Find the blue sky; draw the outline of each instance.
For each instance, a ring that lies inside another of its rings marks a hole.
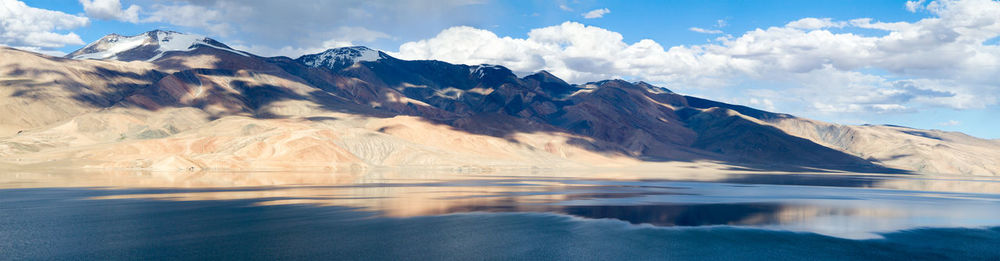
[[[846,1],[617,1],[367,0],[320,1],[218,0],[186,1],[154,0],[38,1],[0,0],[0,18],[23,23],[6,23],[0,30],[0,44],[52,54],[68,53],[109,33],[131,35],[159,28],[206,35],[238,48],[267,56],[277,55],[294,56],[346,45],[367,45],[407,59],[436,59],[459,63],[487,63],[504,65],[521,74],[545,69],[575,84],[612,77],[646,81],[684,93],[822,120],[847,124],[889,124],[963,132],[984,138],[1000,138],[1000,124],[993,120],[1000,112],[1000,39],[1000,2],[988,0]]]

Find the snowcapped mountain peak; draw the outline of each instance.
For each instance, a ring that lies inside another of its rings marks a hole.
[[[66,58],[79,59],[105,59],[127,61],[133,61],[137,60],[152,61],[158,59],[168,52],[179,51],[190,51],[200,47],[209,47],[227,51],[246,56],[243,52],[237,51],[219,42],[201,35],[180,33],[175,31],[155,30],[132,36],[124,36],[116,34],[110,34],[82,48],[67,55]]]
[[[296,59],[306,65],[312,67],[322,67],[334,70],[339,70],[350,66],[359,62],[372,62],[387,57],[384,53],[362,46],[354,46],[352,47],[345,47],[329,49],[321,53],[305,55]]]
[[[469,66],[469,70],[470,74],[478,78],[483,78],[487,75],[492,72],[499,72],[504,75],[513,73],[507,68],[499,65],[484,64]]]

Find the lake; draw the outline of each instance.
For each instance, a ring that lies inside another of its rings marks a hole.
[[[0,260],[129,259],[272,259],[423,260],[542,259],[547,260],[614,259],[727,260],[824,259],[999,260],[1000,252],[1000,178],[982,177],[831,173],[800,173],[702,172],[694,169],[685,173],[662,173],[647,171],[568,171],[542,170],[490,172],[447,172],[424,170],[380,170],[346,173],[261,172],[205,172],[61,171],[0,173]]]

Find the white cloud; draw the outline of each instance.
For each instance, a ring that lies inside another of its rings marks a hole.
[[[353,27],[343,26],[335,29],[337,37],[323,41],[320,45],[311,47],[293,47],[288,45],[278,48],[262,45],[233,45],[232,47],[237,49],[251,52],[257,54],[266,54],[270,56],[284,56],[292,58],[296,58],[304,54],[318,53],[333,48],[355,46],[360,43],[371,42],[380,39],[391,37],[384,33],[367,29],[362,27]]]
[[[83,6],[87,16],[98,19],[109,20],[117,20],[135,23],[139,22],[138,14],[141,9],[138,5],[130,5],[127,9],[123,9],[120,0],[78,0]]]
[[[721,30],[705,29],[697,27],[690,27],[689,30],[692,31],[700,33],[711,34],[719,34],[723,33]]]
[[[224,21],[222,12],[214,8],[188,4],[174,5],[170,5],[154,4],[152,7],[153,11],[142,22],[161,22],[186,27],[201,28],[213,34],[223,36],[227,36],[232,30],[231,26]]]
[[[356,44],[370,44],[381,39],[394,39],[398,37],[416,37],[435,33],[442,28],[461,23],[475,23],[492,19],[472,11],[484,0],[363,0],[307,1],[239,0],[218,0],[176,1],[150,1],[142,5],[143,15],[149,15],[139,20],[146,22],[160,22],[182,27],[176,30],[200,31],[232,46],[256,47],[249,50],[258,50],[260,55],[286,55],[295,57],[304,53],[292,54],[293,50],[317,50],[329,45],[328,41]],[[360,31],[344,34],[341,28],[364,28],[369,31]],[[352,33],[360,33],[360,38]]]
[[[51,54],[56,54],[52,49],[70,45],[80,44],[84,43],[79,36],[71,32],[60,33],[66,31],[89,25],[88,18],[50,10],[36,8],[28,6],[23,2],[14,0],[0,0],[0,45],[35,51],[45,52]]]
[[[592,10],[581,15],[585,18],[590,19],[601,18],[602,17],[606,14],[610,13],[610,10],[607,8],[600,8],[602,9],[598,9]]]
[[[727,21],[724,19],[720,19],[716,21],[716,23],[715,27],[720,28],[722,28],[728,25]]]
[[[328,49],[322,47],[304,48],[285,46],[277,48],[271,46],[254,44],[250,45],[236,44],[230,46],[235,49],[249,52],[255,54],[265,54],[268,56],[283,56],[293,58],[297,58],[304,54],[318,53]],[[349,42],[346,46],[342,44],[333,46],[334,47],[350,46]]]
[[[688,30],[695,32],[707,34],[721,34],[724,32],[723,31],[716,29],[707,29],[699,27],[690,27]],[[721,28],[727,26],[727,22],[723,19],[720,19],[716,21],[716,24],[712,27]]]
[[[777,110],[772,100],[764,98],[751,98],[744,104],[746,104],[753,107],[760,108],[766,110],[773,111]]]
[[[829,28],[842,28],[848,24],[845,22],[835,22],[830,18],[824,18],[820,19],[816,18],[804,18],[799,20],[788,23],[785,27],[791,28],[812,30],[816,29]]]
[[[559,8],[562,10],[571,12],[572,11],[574,10],[565,4],[561,4],[560,3]]]
[[[961,123],[960,121],[954,120],[949,120],[947,121],[938,123],[939,126],[945,126],[947,127],[960,125]]]
[[[923,9],[923,5],[926,0],[918,0],[914,1],[907,1],[905,4],[906,9],[911,12],[915,12],[919,10]]]
[[[825,18],[803,18],[778,27],[751,30],[740,35],[723,37],[704,45],[665,47],[650,39],[626,44],[621,34],[601,28],[573,22],[531,30],[526,38],[501,37],[487,30],[468,27],[451,27],[432,38],[402,44],[397,55],[405,59],[437,59],[455,63],[479,64],[484,63],[500,64],[522,73],[544,69],[571,82],[579,83],[617,77],[658,82],[674,89],[698,92],[726,89],[726,93],[740,93],[746,85],[769,86],[777,95],[748,96],[764,107],[793,108],[821,113],[896,113],[917,111],[929,107],[946,107],[964,109],[994,106],[1000,101],[1000,46],[982,44],[987,40],[1000,36],[1000,2],[987,0],[940,0],[928,3],[926,9],[934,16],[913,22],[878,22],[866,18],[842,21]],[[885,31],[884,35],[871,36],[831,31],[831,28],[863,28]]]
[[[521,39],[515,39],[508,37],[501,38],[489,31],[465,26],[460,26],[446,29],[433,38],[416,42],[406,43],[400,46],[398,56],[405,59],[437,59],[447,61],[473,64],[490,63],[498,64],[498,61],[514,70],[532,70],[539,69],[545,65],[544,57],[539,55],[545,47],[540,44]]]
[[[484,24],[495,18],[481,15],[479,5],[485,0],[357,0],[311,1],[237,0],[148,0],[126,1],[127,9],[120,0],[76,0],[82,5],[85,15],[76,16],[54,11],[27,7],[24,3],[14,0],[0,0],[3,16],[0,32],[0,44],[43,51],[68,45],[80,45],[84,44],[78,35],[68,31],[86,25],[90,19],[113,20],[141,23],[164,23],[156,26],[193,33],[204,34],[233,46],[253,47],[264,56],[281,54],[295,57],[304,53],[293,54],[292,51],[319,50],[326,47],[353,44],[377,45],[399,37],[420,37],[457,24]],[[347,32],[342,28],[365,29]],[[33,27],[28,29],[12,27]],[[63,26],[56,29],[53,25]]]
[[[363,27],[353,26],[342,26],[337,28],[335,32],[336,37],[335,39],[339,41],[352,42],[371,42],[376,40],[381,39],[391,38],[391,36],[385,33],[368,29]]]

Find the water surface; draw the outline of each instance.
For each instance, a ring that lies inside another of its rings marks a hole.
[[[494,173],[457,173],[422,171],[376,171],[363,173],[207,172],[196,173],[124,172],[0,172],[0,255],[0,259],[282,259],[293,258],[394,259],[762,259],[870,259],[874,258],[947,259],[1000,259],[1000,186],[1000,180],[989,178],[828,173],[676,173],[632,172],[620,173],[535,171]]]

